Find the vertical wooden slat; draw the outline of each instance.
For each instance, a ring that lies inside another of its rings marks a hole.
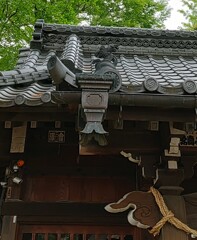
[[[116,226],[95,226],[89,225],[91,226],[85,225],[54,225],[42,225],[38,224],[40,225],[22,225],[19,227],[19,231],[18,236],[15,240],[21,240],[22,238],[22,234],[25,233],[32,233],[32,240],[35,240],[35,234],[38,233],[45,233],[45,240],[48,240],[47,235],[48,237],[48,233],[54,233],[58,234],[58,240],[60,240],[61,233],[62,234],[70,233],[70,240],[74,240],[74,234],[83,234],[83,240],[86,240],[86,235],[89,234],[94,234],[95,236],[95,240],[100,240],[102,239],[98,237],[102,234],[106,234],[108,239],[110,240],[112,235],[118,235],[120,236],[120,240],[124,240],[124,236],[127,235],[132,235],[134,240],[144,240],[139,233],[140,232],[138,229],[131,226],[124,227]]]
[[[74,240],[74,233],[72,232],[70,232],[70,240]]]

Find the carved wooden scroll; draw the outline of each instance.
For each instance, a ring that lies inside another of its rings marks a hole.
[[[123,196],[118,202],[109,204],[104,209],[112,213],[117,213],[125,211],[131,208],[128,214],[128,220],[131,225],[134,225],[140,228],[150,228],[152,234],[156,235],[159,234],[161,228],[161,240],[168,239],[170,235],[175,240],[181,239],[182,240],[187,240],[190,233],[193,238],[197,237],[196,230],[197,226],[193,223],[193,230],[187,225],[191,224],[191,217],[196,219],[197,215],[197,205],[195,205],[197,201],[197,195],[195,194],[186,197],[180,196],[165,196],[162,198],[161,194],[155,189],[158,193],[161,199],[162,199],[161,204],[158,204],[158,199],[155,198],[155,194],[152,192],[145,192],[137,191],[131,192]],[[163,223],[159,229],[155,234],[155,229],[163,220]],[[172,214],[168,216],[163,213],[163,209],[167,209],[167,212]],[[186,218],[187,218],[186,213],[189,214],[187,222]],[[170,208],[166,207],[165,201]],[[193,212],[191,216],[191,208]]]
[[[151,192],[150,192],[133,191],[123,196],[118,202],[109,204],[105,207],[105,210],[112,213],[117,213],[125,211],[129,209],[129,208],[133,208],[132,209],[128,214],[128,220],[130,224],[137,226],[141,228],[147,228],[155,226],[156,223],[161,219],[161,215],[158,207]]]

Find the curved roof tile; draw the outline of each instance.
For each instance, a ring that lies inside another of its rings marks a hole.
[[[50,101],[50,93],[55,89],[52,85],[52,80],[47,68],[48,61],[53,55],[57,55],[71,71],[92,74],[95,72],[95,66],[92,62],[96,59],[95,54],[102,45],[106,46],[112,44],[118,45],[119,49],[115,54],[118,60],[116,68],[120,74],[122,79],[122,84],[120,91],[127,93],[144,92],[155,92],[163,94],[196,94],[197,78],[197,31],[180,31],[128,28],[75,26],[45,23],[40,19],[35,25],[35,30],[30,48],[21,49],[19,53],[19,57],[16,69],[9,71],[0,72],[0,107],[18,105],[24,104],[33,106],[45,103]]]
[[[55,86],[47,86],[41,85],[37,83],[34,83],[29,86],[24,88],[17,89],[13,87],[8,87],[0,89],[0,107],[8,107],[16,105],[22,105],[22,104],[30,106],[35,106],[52,101],[50,96],[51,92],[55,90]]]
[[[96,33],[99,34],[109,35],[109,34],[113,35],[117,35],[132,36],[142,36],[157,37],[159,36],[172,38],[176,37],[185,38],[197,38],[197,32],[195,31],[190,31],[168,30],[148,29],[133,28],[123,27],[112,27],[92,26],[80,26],[56,24],[50,24],[44,23],[43,27],[43,31],[47,33],[80,33],[85,34],[83,33],[95,35]]]

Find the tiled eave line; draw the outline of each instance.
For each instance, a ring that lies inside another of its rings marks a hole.
[[[0,72],[0,87],[13,86],[19,84],[26,84],[43,80],[47,80],[50,79],[50,75],[49,74],[46,66],[37,66],[39,67],[28,68],[18,69],[4,72]]]
[[[43,27],[43,32],[46,33],[64,34],[69,33],[81,34],[94,35],[117,35],[133,37],[131,36],[152,37],[173,38],[185,38],[187,39],[191,38],[193,39],[197,39],[197,32],[195,31],[164,30],[152,29],[129,28],[125,27],[108,27],[86,26],[76,26],[60,24],[45,24],[44,22]]]
[[[51,102],[51,92],[55,90],[55,87],[51,86],[43,86],[37,83],[34,83],[28,87],[20,89],[16,89],[11,87],[7,87],[0,90],[0,107],[11,107],[15,105],[19,105],[36,106],[42,105],[42,104]]]

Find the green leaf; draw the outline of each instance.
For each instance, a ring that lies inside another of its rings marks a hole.
[[[131,27],[154,28],[158,28],[163,27],[163,22],[169,15],[169,9],[167,6],[167,0],[21,0],[0,0],[0,40],[1,44],[0,49],[0,70],[13,69],[17,59],[18,49],[23,46],[28,44],[32,38],[33,26],[37,19],[43,19],[49,23],[74,24],[78,24],[85,20],[92,25]]]

